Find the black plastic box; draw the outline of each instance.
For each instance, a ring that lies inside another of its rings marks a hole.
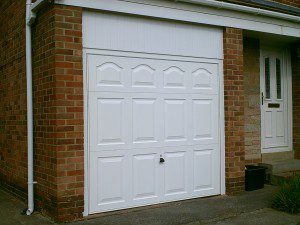
[[[245,190],[247,191],[251,191],[260,189],[264,188],[264,179],[265,181],[266,168],[261,166],[248,165],[246,166],[245,175]]]

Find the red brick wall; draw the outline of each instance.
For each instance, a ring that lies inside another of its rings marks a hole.
[[[298,7],[299,9],[300,5],[300,1],[298,0],[268,0],[270,1],[279,3],[284,4],[289,6]],[[255,4],[254,2],[242,0],[216,0],[219,1],[223,1],[236,4],[246,5],[254,7],[258,7],[258,4]],[[269,8],[263,7],[264,8],[268,9]]]
[[[27,119],[26,108],[26,86],[25,63],[25,0],[3,0],[0,4],[0,88],[0,97],[1,101],[0,108],[0,184],[8,186],[15,193],[20,193],[22,197],[26,197],[27,181],[27,128],[26,124]]]
[[[57,219],[60,221],[73,220],[82,216],[84,202],[83,198],[84,178],[84,153],[83,141],[84,136],[83,93],[82,49],[82,8],[57,5],[55,8],[56,15],[55,20],[55,39],[56,43],[55,48],[55,83],[57,115],[56,118],[56,127],[55,131],[56,135],[57,165],[57,177],[58,215]]]
[[[55,98],[55,83],[54,76],[55,72],[54,65],[55,62],[54,51],[55,44],[54,39],[54,27],[55,13],[53,5],[47,5],[38,15],[32,30],[33,64],[33,99],[34,121],[34,176],[37,183],[35,186],[37,207],[45,213],[51,216],[56,215],[56,209],[57,199],[56,194],[57,190],[56,177],[56,158],[55,139],[56,137],[54,132],[55,128],[56,109]]]
[[[35,148],[35,170],[37,183],[36,190],[38,201],[38,206],[47,214],[56,220],[61,221],[67,221],[82,217],[83,207],[83,189],[84,185],[83,168],[83,94],[82,49],[82,14],[81,9],[73,7],[67,7],[59,5],[49,5],[44,11],[39,13],[33,30],[34,44],[34,94]]]
[[[72,220],[82,217],[83,207],[83,111],[82,62],[82,21],[81,9],[48,4],[38,13],[36,21],[32,29],[33,35],[33,64],[34,118],[34,175],[37,182],[35,189],[36,204],[37,208],[53,218],[60,221]],[[25,199],[27,191],[27,125],[26,102],[25,46],[25,0],[11,1],[1,1],[0,10],[0,96],[1,100],[0,109],[0,182],[9,187],[12,192],[19,192]],[[10,18],[14,19],[7,23]]]
[[[275,2],[291,6],[296,7],[298,7],[299,9],[300,5],[300,1],[298,0],[273,0],[271,1]]]
[[[300,42],[297,43],[299,44],[294,44],[291,49],[292,49],[291,57],[292,71],[292,82],[293,112],[293,149],[295,153],[295,157],[299,159],[300,159]]]
[[[246,164],[255,164],[261,162],[261,119],[260,96],[260,48],[259,39],[248,38],[244,38],[243,54],[244,58],[244,77],[245,99],[245,159]]]
[[[225,121],[225,148],[226,190],[228,194],[232,194],[244,191],[244,177],[245,155],[245,140],[244,133],[245,135],[244,104],[244,87],[243,64],[243,32],[241,29],[229,28],[224,28],[223,36],[224,44],[224,87]]]

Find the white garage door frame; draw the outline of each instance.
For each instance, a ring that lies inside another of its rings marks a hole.
[[[89,100],[88,91],[88,82],[87,65],[87,61],[88,55],[92,55],[101,53],[101,54],[105,53],[105,50],[92,49],[84,48],[83,51],[83,67],[84,99],[84,165],[84,177],[84,210],[83,215],[86,216],[90,215],[89,208],[89,175],[90,171],[89,164],[90,166],[89,157],[89,136],[88,117],[89,111],[88,98]],[[223,58],[220,58],[219,61],[219,87],[219,122],[220,120],[219,128],[220,158],[221,163],[220,168],[220,185],[221,195],[225,194],[225,140],[224,117],[224,96],[223,65]],[[210,59],[201,58],[201,62],[211,62]],[[123,52],[122,55],[127,54]],[[109,51],[106,52],[109,54]]]

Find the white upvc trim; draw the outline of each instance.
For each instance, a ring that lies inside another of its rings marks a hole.
[[[211,0],[179,0],[177,1],[192,3],[210,6],[215,7],[222,9],[226,9],[240,11],[240,12],[251,13],[256,15],[260,15],[288,20],[296,22],[300,22],[300,17],[292,15],[282,13],[263,9],[259,8],[256,8],[242,5],[229,3],[227,2]]]
[[[219,108],[220,106],[219,113],[219,117],[220,141],[220,179],[221,177],[220,185],[221,195],[225,195],[226,193],[226,188],[225,159],[226,161],[225,154],[225,120],[224,93],[224,73],[223,60],[219,60],[219,72],[220,76],[219,81]],[[223,45],[222,50],[224,47]]]
[[[288,76],[287,76],[288,94],[288,119],[289,127],[288,125],[289,137],[289,143],[290,151],[293,151],[293,99],[292,94],[293,96],[292,83],[292,74],[291,55],[291,50],[289,46],[286,50],[285,55],[287,63],[287,72]]]
[[[88,139],[89,141],[88,134],[88,93],[87,64],[87,54],[85,49],[83,49],[83,77],[83,85],[84,105],[84,208],[83,215],[84,217],[89,215],[89,159],[88,148],[89,144]]]
[[[204,24],[219,26],[230,27],[275,34],[296,37],[300,37],[300,23],[286,20],[282,18],[275,18],[261,13],[266,11],[259,10],[259,14],[255,15],[252,13],[241,12],[240,10],[234,8],[230,9],[220,8],[202,5],[198,5],[179,2],[159,0],[83,0],[55,0],[56,4],[61,4],[82,7],[88,9],[104,10],[105,11],[125,13],[129,14],[176,20]],[[296,22],[299,17],[282,14],[290,18],[294,18]],[[200,4],[202,1],[196,1]],[[182,0],[186,2],[190,0]]]

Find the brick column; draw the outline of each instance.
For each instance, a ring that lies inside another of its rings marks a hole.
[[[55,51],[55,84],[57,114],[56,120],[57,124],[55,131],[57,135],[56,143],[57,149],[57,200],[58,204],[57,209],[57,221],[70,221],[82,217],[84,202],[84,149],[83,145],[84,135],[84,130],[83,125],[84,121],[83,108],[83,81],[82,58],[82,9],[74,7],[57,5],[55,7],[55,38],[56,42]]]
[[[224,46],[224,89],[225,121],[225,148],[226,190],[227,194],[235,194],[244,190],[244,183],[245,151],[245,144],[244,129],[245,125],[244,116],[244,95],[243,60],[243,32],[241,29],[229,28],[225,27],[223,36]]]
[[[36,190],[37,204],[40,210],[54,219],[58,221],[71,221],[82,217],[84,202],[84,151],[83,142],[84,138],[83,125],[84,118],[83,111],[83,82],[82,59],[82,9],[74,7],[51,4],[46,7],[39,14],[33,30],[34,46],[34,84],[35,158],[35,177],[37,181]]]
[[[295,153],[295,158],[296,158],[300,159],[300,42],[298,42],[298,44],[293,45],[291,49],[292,49],[291,59],[292,69],[292,88],[293,108],[293,149]]]

